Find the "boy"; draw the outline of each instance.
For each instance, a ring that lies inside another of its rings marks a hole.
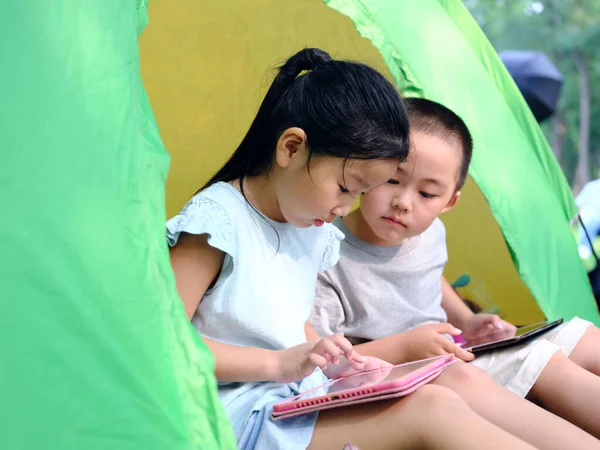
[[[472,313],[441,275],[447,259],[444,227],[437,215],[452,209],[460,199],[460,189],[465,181],[472,153],[472,141],[468,129],[458,116],[440,104],[422,99],[408,99],[411,134],[411,154],[388,183],[369,192],[361,200],[361,208],[335,223],[347,237],[340,248],[341,256],[337,265],[320,276],[311,322],[316,331],[323,335],[338,331],[351,340],[362,354],[376,356],[395,364],[447,353],[454,353],[466,362],[475,357],[454,343],[447,335],[460,335],[470,341],[492,334],[499,336],[514,334],[515,327],[494,315]],[[549,332],[533,343],[479,356],[472,364],[485,370],[499,383],[522,397],[526,396],[600,438],[600,422],[595,417],[600,395],[600,361],[594,349],[600,347],[600,331],[587,322],[577,318]],[[567,372],[574,378],[558,387]],[[557,389],[565,393],[557,396]]]

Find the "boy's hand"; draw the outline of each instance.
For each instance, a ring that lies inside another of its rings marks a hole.
[[[481,314],[475,314],[467,321],[463,327],[463,332],[462,336],[469,345],[473,345],[511,337],[515,336],[516,330],[515,326],[501,319],[496,315],[479,313]]]
[[[420,326],[409,331],[400,334],[401,338],[400,345],[403,346],[402,350],[407,356],[409,361],[413,361],[453,353],[457,357],[467,362],[474,359],[474,355],[447,339],[443,334],[448,334],[453,336],[460,335],[461,331],[449,323],[440,323]]]
[[[317,367],[321,368],[325,372],[328,368],[329,363],[336,365],[340,364],[342,356],[344,357],[344,364],[354,369],[356,372],[364,370],[367,359],[354,351],[350,342],[340,335],[336,334],[319,340],[319,341],[310,342],[276,352],[273,377],[271,377],[274,381],[285,383],[298,381],[312,374]]]

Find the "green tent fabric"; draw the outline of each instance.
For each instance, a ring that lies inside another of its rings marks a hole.
[[[0,130],[2,135],[0,253],[1,338],[3,346],[0,362],[0,447],[9,450],[56,448],[68,450],[143,449],[234,449],[233,436],[217,395],[212,357],[187,321],[175,290],[164,237],[164,184],[169,162],[140,78],[137,36],[147,23],[146,0],[40,0],[34,3],[9,0],[0,3],[2,79],[0,86]],[[324,0],[328,5],[353,18],[359,31],[380,49],[399,87],[408,94],[427,96],[447,104],[463,116],[473,131],[477,147],[471,173],[486,196],[511,248],[518,270],[549,318],[580,316],[600,322],[567,224],[574,212],[571,194],[536,124],[498,58],[460,2],[427,0],[417,2],[338,0]],[[516,152],[526,153],[527,165],[516,165]],[[441,48],[432,59],[427,48]]]
[[[11,0],[0,2],[0,58],[3,63],[0,91],[1,166],[0,279],[2,355],[0,359],[0,448],[10,450],[51,448],[65,450],[146,449],[235,449],[232,432],[217,395],[212,356],[188,323],[176,293],[164,235],[165,208],[164,185],[169,164],[140,78],[137,36],[146,23],[146,0],[42,0],[35,2]]]
[[[473,134],[475,148],[470,174],[482,190],[501,229],[520,275],[549,319],[583,317],[600,325],[600,318],[569,227],[569,222],[577,211],[568,185],[539,127],[516,86],[491,45],[461,2],[450,0],[421,0],[417,2],[342,0],[324,0],[327,5],[350,17],[361,34],[372,42],[382,54],[398,87],[408,96],[423,96],[443,103],[463,117]]]

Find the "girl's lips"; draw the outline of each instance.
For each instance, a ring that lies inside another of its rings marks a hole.
[[[321,227],[325,222],[323,220],[319,219],[315,219],[313,222],[314,226],[319,227]]]

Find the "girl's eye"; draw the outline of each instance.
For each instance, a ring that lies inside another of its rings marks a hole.
[[[420,195],[425,198],[428,199],[432,199],[438,196],[431,194],[430,194],[423,191],[420,191]]]
[[[397,180],[391,179],[387,181],[389,182],[388,183],[393,185],[397,185],[400,183]]]
[[[349,193],[349,190],[344,187],[345,186],[339,185],[340,192],[345,193]]]

